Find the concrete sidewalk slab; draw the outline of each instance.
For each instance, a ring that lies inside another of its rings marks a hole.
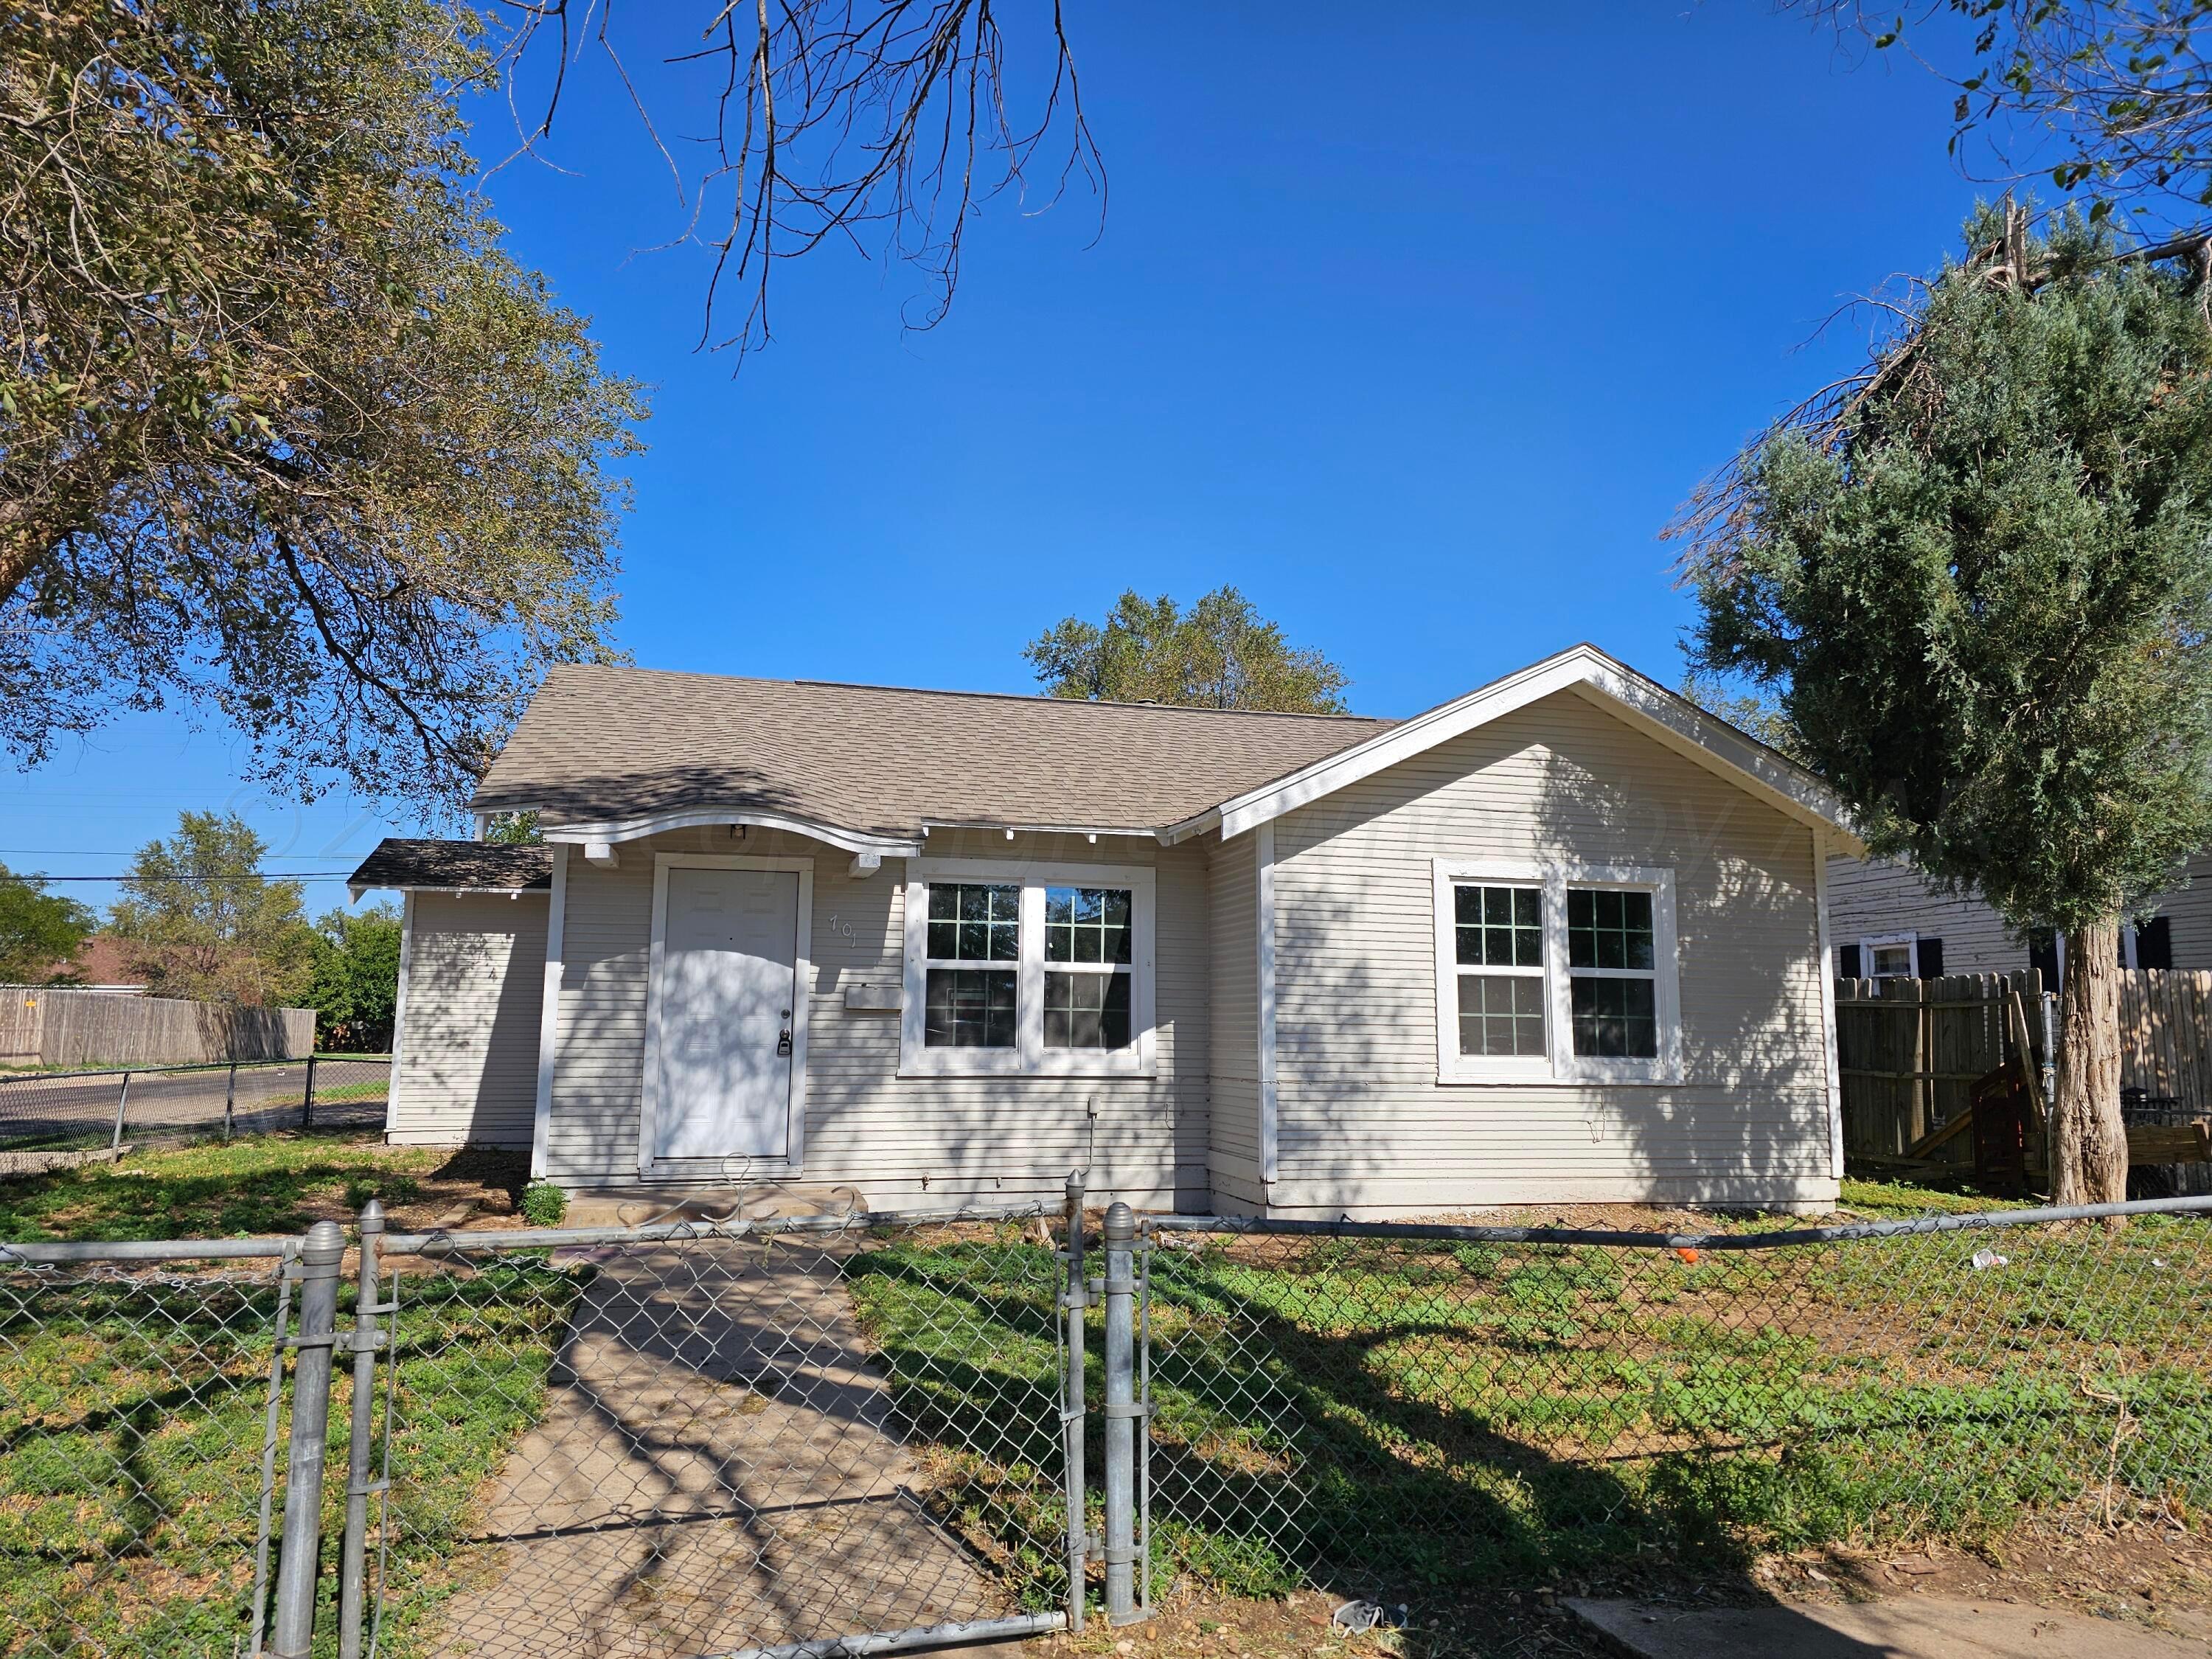
[[[1777,1605],[1741,1608],[1693,1608],[1632,1601],[1569,1600],[1567,1605],[1584,1625],[1619,1650],[1642,1659],[2209,1659],[2212,1641],[2152,1632],[2135,1626],[2021,1604],[1910,1596],[1869,1603]]]
[[[902,1442],[888,1382],[864,1341],[840,1272],[851,1244],[780,1247],[718,1240],[562,1253],[598,1266],[572,1313],[548,1387],[544,1417],[523,1436],[484,1492],[476,1570],[446,1605],[439,1659],[669,1659],[766,1644],[990,1617],[1002,1611],[1000,1595],[914,1494],[927,1480]]]

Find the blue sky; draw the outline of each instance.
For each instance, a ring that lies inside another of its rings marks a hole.
[[[775,344],[734,377],[729,356],[697,353],[705,263],[696,249],[655,252],[684,222],[672,184],[608,76],[583,64],[548,152],[562,168],[519,161],[490,184],[514,252],[592,319],[609,364],[653,388],[623,554],[622,643],[647,666],[1007,690],[1031,689],[1021,646],[1064,614],[1100,615],[1124,586],[1189,599],[1226,581],[1347,669],[1359,712],[1409,714],[1572,641],[1588,638],[1672,684],[1688,608],[1656,534],[1690,487],[1746,437],[1863,349],[1849,325],[1811,338],[1841,296],[1940,258],[1976,192],[1946,157],[1948,95],[1916,70],[1854,66],[1825,38],[1761,0],[1620,0],[1602,9],[1435,3],[1349,14],[1318,5],[1073,2],[1069,16],[1113,195],[1102,238],[1087,198],[1036,216],[1001,198],[974,225],[955,308],[933,333],[902,330],[912,274],[832,252],[781,271]],[[408,813],[335,795],[302,808],[241,785],[236,738],[173,715],[131,718],[0,786],[0,861],[62,875],[112,872],[185,806],[241,811],[290,871],[344,870]],[[682,129],[681,88],[635,40],[632,62]],[[499,112],[484,110],[479,153],[503,149]],[[342,902],[342,884],[319,881],[312,904]]]

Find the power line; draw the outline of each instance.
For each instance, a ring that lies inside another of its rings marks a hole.
[[[0,848],[0,856],[66,856],[116,858],[136,856],[136,850],[93,852],[87,848]],[[262,854],[264,859],[279,861],[319,859],[329,854],[283,854],[271,853]]]
[[[282,873],[258,873],[248,875],[141,875],[134,874],[98,875],[46,875],[37,872],[22,872],[17,878],[43,882],[100,882],[138,883],[167,882],[216,884],[341,878],[352,875],[351,870]]]

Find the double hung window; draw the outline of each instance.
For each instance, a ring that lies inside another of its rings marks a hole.
[[[1673,872],[1574,866],[1524,866],[1438,860],[1437,866],[1439,1079],[1447,1082],[1528,1080],[1667,1081],[1680,1074],[1678,1002],[1674,969]]]
[[[914,860],[907,889],[906,1014],[902,1024],[901,1070],[910,1074],[1020,1073],[1082,1075],[1146,1074],[1153,1069],[1152,973],[1153,874],[1149,869],[1107,866],[1001,866],[976,860]]]

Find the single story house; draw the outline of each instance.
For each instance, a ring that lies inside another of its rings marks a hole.
[[[1840,854],[1831,860],[1829,879],[1836,974],[1841,978],[1939,977],[1947,975],[2011,973],[2032,966],[2040,970],[2045,991],[2057,991],[2063,967],[2064,940],[2043,932],[2016,938],[1993,908],[1976,895],[1948,896],[1936,892],[1910,864]],[[2146,900],[2142,913],[2121,930],[2122,966],[2130,969],[2212,969],[2212,852],[2187,860],[2174,889]]]
[[[850,1183],[876,1208],[1057,1197],[1070,1170],[1141,1206],[1315,1216],[1408,1214],[1491,1205],[1621,1200],[1820,1207],[1836,1199],[1841,1158],[1826,890],[1830,854],[1859,850],[1831,795],[1779,756],[1590,646],[1579,646],[1402,721],[735,678],[586,665],[554,670],[480,786],[478,813],[537,812],[544,846],[387,841],[352,880],[404,893],[405,936],[390,1138],[528,1146],[537,1174],[576,1188]]]

